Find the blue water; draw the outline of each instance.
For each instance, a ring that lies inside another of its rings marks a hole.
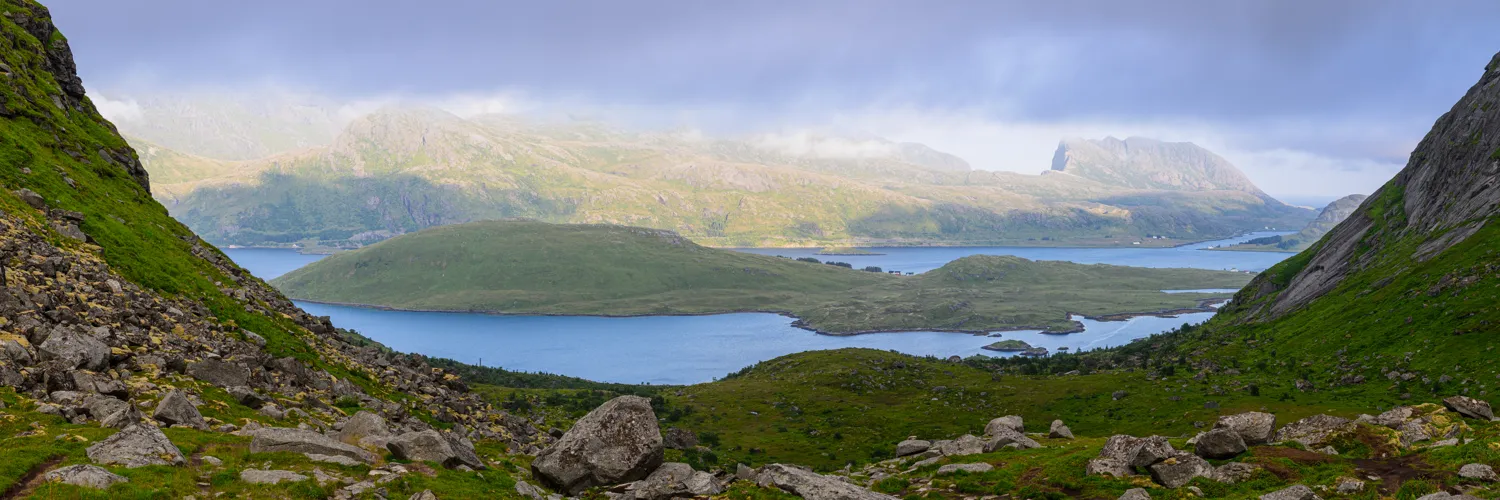
[[[1288,253],[1208,251],[1202,249],[1217,246],[1230,245],[1261,237],[1291,233],[1287,232],[1257,232],[1235,238],[1167,248],[1112,247],[1106,248],[986,247],[871,247],[862,249],[883,255],[822,256],[815,254],[820,248],[743,248],[734,250],[767,255],[778,255],[793,258],[811,257],[826,261],[848,262],[856,268],[878,266],[885,270],[919,273],[934,269],[959,258],[972,255],[1010,255],[1035,260],[1067,261],[1084,264],[1106,264],[1158,268],[1176,267],[1221,270],[1262,271],[1292,255]]]
[[[356,330],[396,350],[527,371],[543,371],[602,381],[627,383],[686,384],[706,382],[755,363],[783,355],[812,350],[863,347],[934,356],[1009,355],[980,348],[1001,339],[1017,339],[1057,352],[1062,346],[1075,350],[1116,346],[1189,323],[1205,322],[1213,313],[1186,314],[1175,318],[1144,317],[1112,322],[1083,321],[1085,332],[1065,335],[1045,334],[1034,331],[1003,332],[996,337],[937,332],[902,332],[840,337],[820,335],[791,326],[792,319],[774,314],[751,313],[704,316],[672,316],[617,318],[562,316],[509,316],[462,313],[401,312],[306,303],[297,303],[312,314],[330,316],[336,326]],[[878,249],[887,255],[828,257],[862,266],[872,265],[915,272],[936,268],[953,259],[972,254],[1017,255],[1031,259],[1162,267],[1257,270],[1270,266],[1291,254],[1205,251],[1200,249],[1275,233],[1260,233],[1240,238],[1176,248],[1027,248],[1015,247],[943,248],[939,247]],[[261,278],[269,280],[323,257],[277,249],[227,249],[224,253]],[[816,249],[745,249],[756,253],[793,256],[810,256]]]

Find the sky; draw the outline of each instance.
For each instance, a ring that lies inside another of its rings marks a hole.
[[[699,1],[271,0],[214,3],[197,0],[55,0],[47,2],[60,29],[68,36],[86,86],[115,121],[130,120],[129,108],[149,96],[203,94],[245,96],[303,94],[345,103],[398,101],[436,103],[460,114],[497,111],[582,116],[648,127],[690,127],[716,134],[786,133],[869,134],[924,144],[959,155],[978,168],[1036,173],[1047,168],[1059,138],[1141,135],[1200,144],[1230,159],[1270,194],[1289,198],[1320,198],[1373,190],[1401,168],[1411,148],[1476,80],[1500,46],[1500,1],[1319,0],[964,1],[816,0]]]

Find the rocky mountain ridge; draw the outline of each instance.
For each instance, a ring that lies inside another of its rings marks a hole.
[[[1175,143],[1140,137],[1132,137],[1122,140],[1112,137],[1097,140],[1079,139],[1065,139],[1060,142],[1052,160],[1051,171],[1061,172],[1111,185],[1141,189],[1185,190],[1190,191],[1218,190],[1241,191],[1268,199],[1244,174],[1222,157],[1194,144],[1185,142]]]

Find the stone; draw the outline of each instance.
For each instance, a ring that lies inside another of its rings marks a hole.
[[[86,453],[90,460],[96,463],[107,465],[117,465],[133,468],[152,465],[182,465],[185,461],[179,449],[157,428],[144,425],[133,425],[122,430],[99,442],[88,447]]]
[[[12,192],[28,205],[37,210],[46,210],[46,203],[44,198],[39,194],[29,189],[23,188]]]
[[[996,429],[996,433],[984,445],[983,451],[987,453],[994,452],[1007,447],[1019,449],[1032,449],[1041,447],[1041,445],[1034,440],[1016,431],[1009,428],[1002,427]]]
[[[1054,439],[1074,439],[1074,436],[1070,429],[1066,426],[1062,420],[1054,420],[1051,424],[1048,437]]]
[[[439,500],[437,496],[430,490],[424,490],[413,495],[407,500]]]
[[[243,386],[236,386],[228,388],[227,392],[241,404],[252,409],[260,409],[269,401],[249,387]]]
[[[108,368],[110,349],[107,345],[90,335],[65,328],[57,328],[38,347],[39,356],[42,361],[57,360],[62,361],[69,369],[80,368],[98,372]]]
[[[119,410],[111,414],[100,419],[100,425],[104,427],[119,429],[123,429],[140,423],[145,420],[145,416],[134,406],[128,404]]]
[[[1126,397],[1128,394],[1125,390],[1117,390],[1112,393],[1112,399],[1116,401],[1120,400]]]
[[[636,500],[661,500],[678,497],[710,496],[722,493],[723,489],[712,475],[701,471],[695,471],[686,463],[664,463],[645,479],[636,483],[632,493]]]
[[[666,430],[663,435],[664,445],[666,449],[687,450],[694,449],[698,444],[698,440],[697,435],[688,430],[674,427]]]
[[[563,437],[537,455],[530,465],[534,476],[551,487],[574,496],[591,487],[617,484],[645,478],[663,462],[664,445],[655,414],[648,399],[636,396],[620,396],[605,403],[577,421]]]
[[[1295,441],[1309,448],[1325,446],[1336,438],[1354,430],[1355,424],[1348,419],[1326,415],[1316,415],[1296,421],[1283,427],[1276,433],[1275,441]]]
[[[1465,396],[1453,396],[1443,400],[1444,405],[1449,409],[1458,413],[1468,418],[1486,421],[1490,421],[1495,419],[1492,409],[1488,402]]]
[[[1312,489],[1304,485],[1299,484],[1290,487],[1260,496],[1259,500],[1321,500],[1321,497],[1315,494]]]
[[[1199,477],[1210,477],[1214,471],[1214,467],[1208,462],[1197,455],[1182,452],[1149,466],[1153,480],[1168,488],[1178,488],[1184,486],[1193,479]]]
[[[396,458],[406,460],[436,462],[448,468],[456,468],[460,466],[466,466],[476,469],[486,468],[474,452],[471,443],[451,435],[446,435],[435,430],[427,430],[399,435],[388,440],[386,446]]]
[[[1149,500],[1152,498],[1147,490],[1140,488],[1134,488],[1126,491],[1119,498],[1119,500]]]
[[[19,365],[24,366],[32,364],[32,357],[30,351],[15,340],[0,340],[0,359],[7,359],[15,362]]]
[[[941,466],[935,473],[939,475],[945,475],[959,472],[974,473],[974,474],[987,472],[993,470],[993,466],[987,463],[967,463],[965,464],[949,464]]]
[[[203,463],[213,467],[223,466],[223,461],[217,457],[204,455],[200,459]]]
[[[1229,428],[1216,428],[1200,435],[1194,445],[1194,452],[1200,457],[1212,459],[1225,459],[1235,457],[1247,450],[1246,444],[1239,433]]]
[[[1007,428],[1017,432],[1024,432],[1023,420],[1021,416],[1011,415],[992,419],[986,426],[985,431],[985,435],[993,436],[999,430],[1003,428]]]
[[[248,469],[241,471],[240,476],[241,480],[250,484],[269,484],[273,485],[285,482],[298,482],[307,481],[309,477],[293,472],[282,470],[268,470]]]
[[[188,375],[198,379],[223,388],[247,386],[249,378],[248,370],[236,364],[216,359],[207,359],[202,361],[188,365],[186,371]]]
[[[1464,478],[1473,479],[1488,482],[1495,482],[1500,480],[1492,466],[1484,464],[1473,463],[1462,466],[1459,470],[1459,475]]]
[[[280,452],[345,456],[367,464],[376,462],[376,456],[368,451],[339,441],[314,431],[293,428],[267,427],[246,432],[253,435],[249,450],[253,453]]]
[[[183,425],[201,429],[206,427],[206,423],[200,413],[183,392],[174,390],[168,393],[157,405],[152,414],[153,418],[167,425]]]
[[[935,443],[934,446],[945,456],[963,456],[983,453],[986,445],[986,442],[975,436],[966,434],[956,439],[949,441],[945,441],[940,444]]]
[[[874,492],[833,477],[826,476],[795,466],[780,464],[771,464],[763,467],[760,476],[760,481],[763,485],[776,487],[809,500],[895,500],[896,497]]]
[[[1274,436],[1276,415],[1263,412],[1246,412],[1238,414],[1221,416],[1215,424],[1214,429],[1228,429],[1237,433],[1246,446],[1250,446],[1268,443]]]
[[[522,480],[517,480],[515,487],[515,491],[523,497],[529,498],[533,500],[543,500],[547,497],[547,493],[543,490]]]
[[[311,460],[317,462],[331,463],[339,465],[351,467],[359,465],[361,462],[355,459],[341,455],[327,455],[308,453],[304,455]]]
[[[1335,491],[1342,495],[1353,495],[1364,491],[1365,487],[1365,482],[1357,479],[1344,477],[1337,480],[1335,486]]]
[[[101,421],[109,416],[127,408],[131,405],[115,397],[102,395],[93,395],[88,397],[83,401],[83,405],[87,410],[90,416]]]
[[[1235,484],[1249,480],[1257,471],[1262,470],[1260,466],[1252,464],[1236,462],[1231,462],[1218,467],[1214,471],[1210,478],[1220,483],[1231,484]]]
[[[1153,436],[1145,438],[1138,438],[1126,435],[1114,435],[1107,441],[1100,453],[1100,458],[1113,458],[1121,461],[1132,467],[1147,467],[1176,453],[1164,436]]]
[[[754,469],[749,467],[742,463],[737,463],[735,471],[735,479],[754,482],[759,473]]]
[[[1115,458],[1094,458],[1087,463],[1086,470],[1086,475],[1108,475],[1121,478],[1136,474],[1129,463]]]
[[[92,465],[72,465],[47,472],[43,477],[45,481],[62,483],[81,487],[104,490],[117,483],[128,482],[127,478],[114,474],[103,468]]]
[[[903,457],[913,455],[924,452],[931,448],[932,443],[926,440],[908,439],[898,443],[896,450],[896,457]]]
[[[392,435],[387,422],[383,417],[369,411],[361,410],[347,420],[340,431],[339,439],[345,443],[357,445],[364,445],[367,439],[372,446],[385,447]]]

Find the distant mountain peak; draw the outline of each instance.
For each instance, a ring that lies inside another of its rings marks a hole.
[[[1060,141],[1052,162],[1051,170],[1068,173],[1107,184],[1134,188],[1190,191],[1223,190],[1244,191],[1266,197],[1241,171],[1219,155],[1190,142],[1167,142],[1152,138],[1134,136],[1123,139],[1108,136],[1102,139],[1071,138]]]

